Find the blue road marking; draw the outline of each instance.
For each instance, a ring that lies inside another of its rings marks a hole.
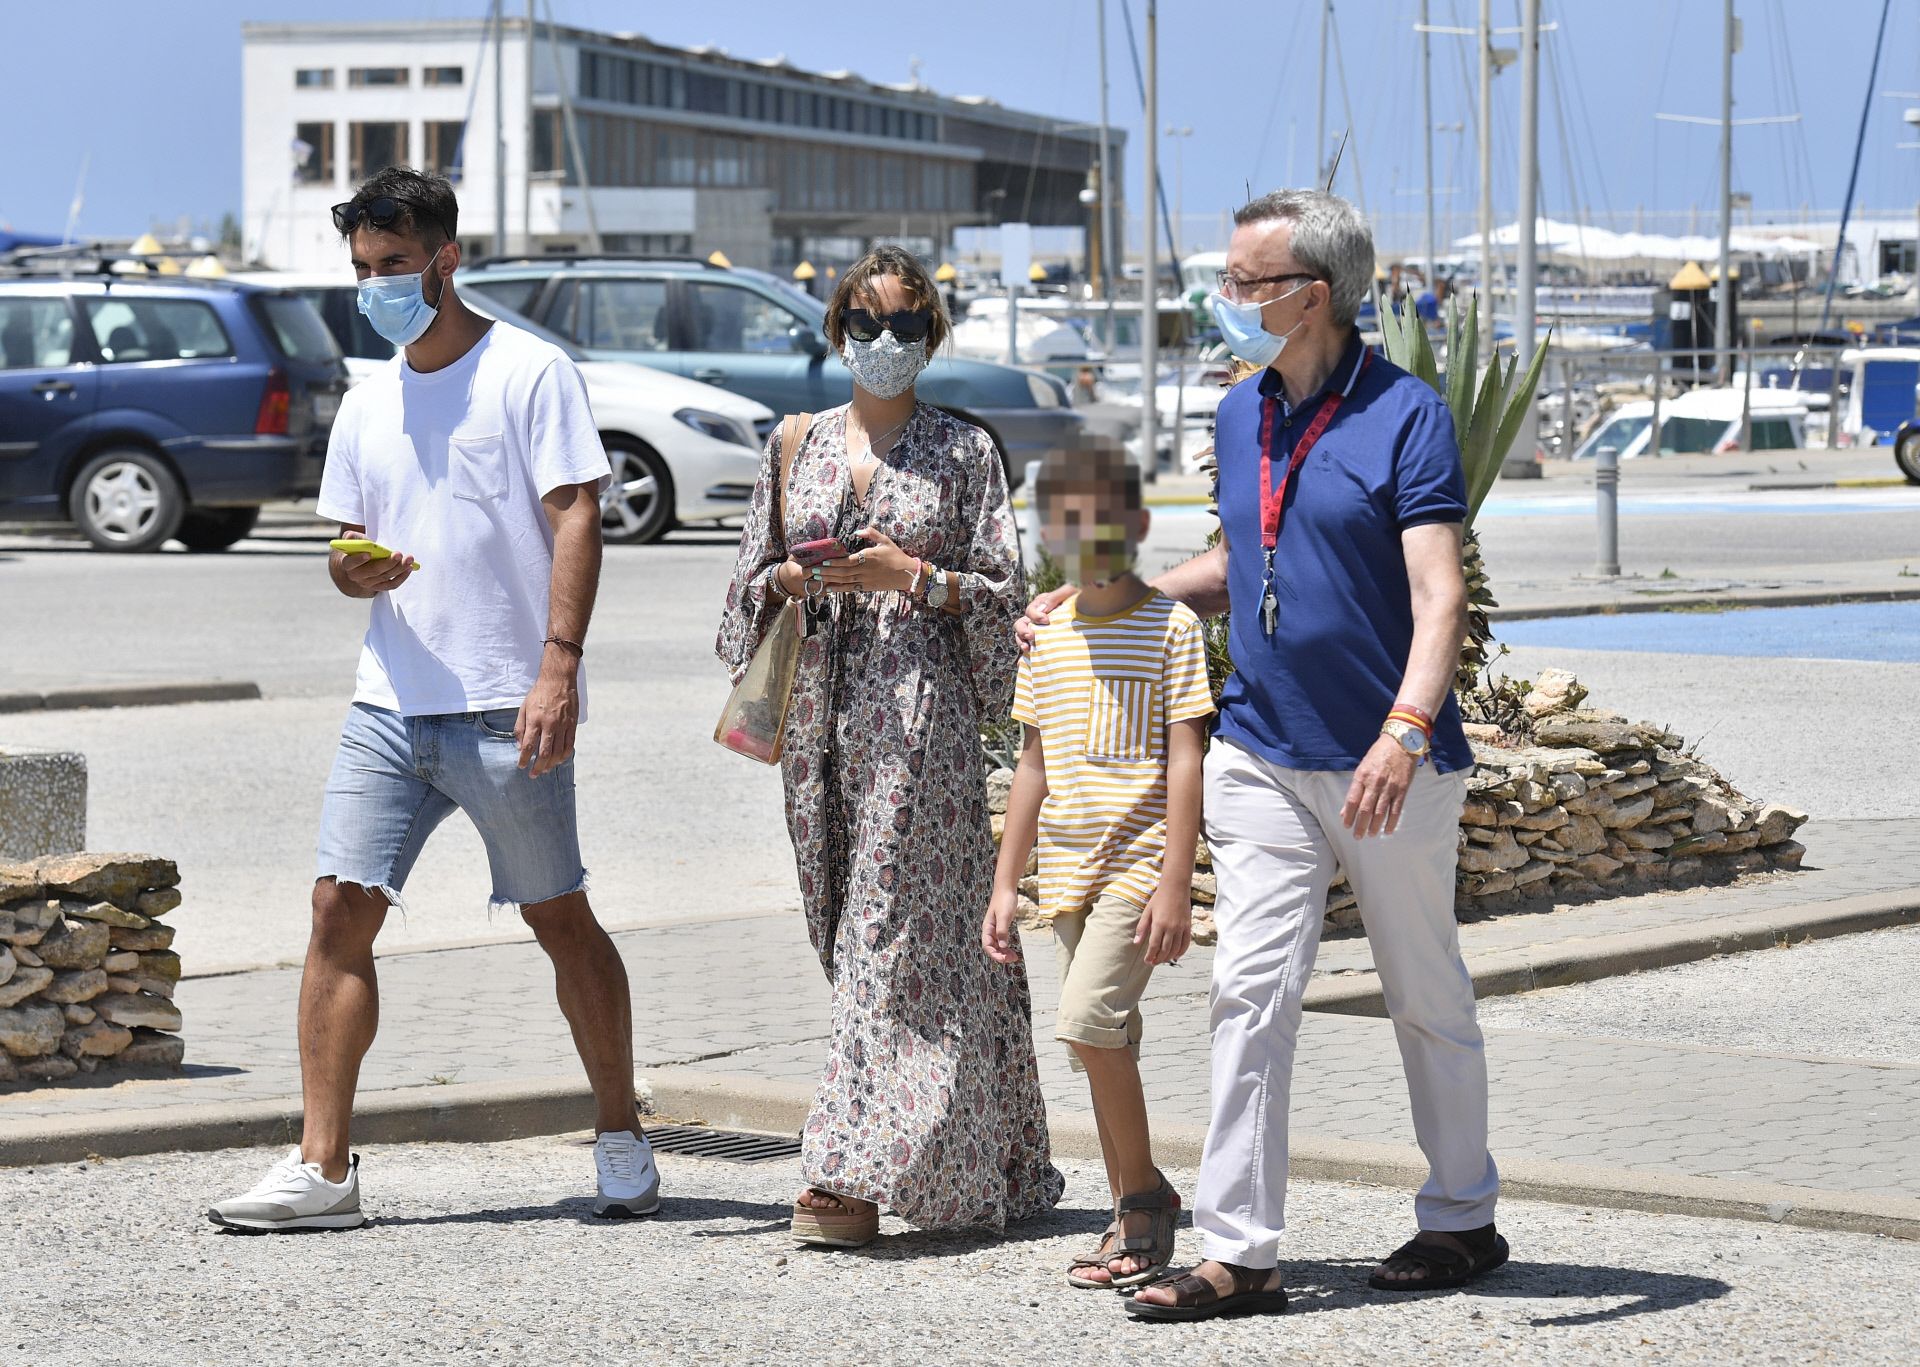
[[[1655,653],[1910,663],[1920,662],[1920,601],[1910,602],[1742,609],[1716,613],[1690,612],[1650,613],[1548,618],[1500,622],[1495,627],[1497,638],[1511,645]]]

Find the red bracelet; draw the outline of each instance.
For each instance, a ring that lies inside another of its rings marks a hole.
[[[1397,706],[1389,715],[1388,720],[1397,720],[1412,726],[1421,731],[1431,740],[1433,730],[1432,725],[1408,710]]]
[[[1423,709],[1403,701],[1395,701],[1392,710],[1409,714],[1409,719],[1417,721],[1430,731],[1434,724],[1433,717]]]

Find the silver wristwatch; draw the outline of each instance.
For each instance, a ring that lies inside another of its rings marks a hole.
[[[926,595],[926,601],[930,607],[938,609],[944,608],[949,600],[951,589],[951,573],[943,570],[937,570],[929,580]]]

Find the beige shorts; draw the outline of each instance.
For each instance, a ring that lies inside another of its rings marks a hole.
[[[1053,919],[1061,983],[1055,1038],[1067,1043],[1114,1049],[1128,1047],[1137,1059],[1144,1026],[1139,1006],[1153,968],[1145,959],[1145,943],[1135,944],[1132,939],[1143,909],[1118,897],[1101,896],[1086,911]],[[1077,1057],[1071,1060],[1075,1070],[1081,1069]]]

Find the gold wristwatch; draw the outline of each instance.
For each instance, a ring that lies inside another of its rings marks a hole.
[[[1427,733],[1421,728],[1409,722],[1390,717],[1382,726],[1380,733],[1393,739],[1419,764],[1425,762],[1430,752],[1430,742]]]

